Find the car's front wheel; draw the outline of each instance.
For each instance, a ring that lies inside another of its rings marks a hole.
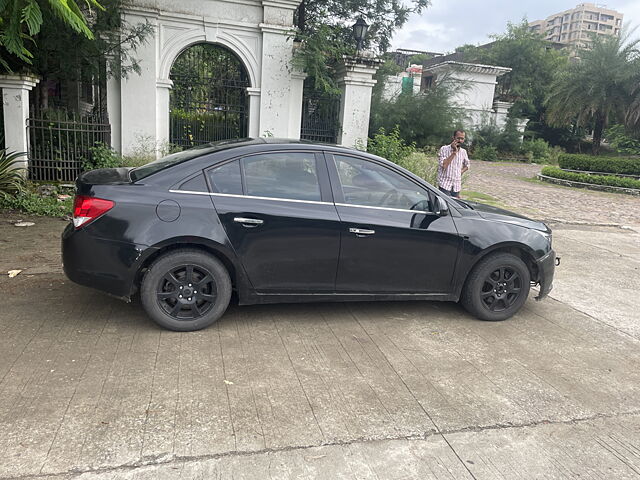
[[[154,262],[144,276],[141,287],[141,300],[144,308],[149,317],[162,327],[176,331],[194,331],[208,327],[220,318],[228,307],[232,289],[229,275],[225,267],[217,258],[198,250],[183,249],[174,251],[163,256]]]
[[[528,296],[530,288],[530,273],[524,262],[516,256],[508,253],[498,253],[481,260],[474,268],[467,279],[461,298],[461,302],[465,309],[478,318],[483,320],[494,321],[504,320],[515,314],[524,304]]]

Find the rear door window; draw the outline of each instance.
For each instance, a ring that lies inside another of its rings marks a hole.
[[[316,158],[314,152],[275,152],[249,156],[242,159],[242,164],[244,176],[246,195],[264,197],[299,200],[320,201],[321,197]]]

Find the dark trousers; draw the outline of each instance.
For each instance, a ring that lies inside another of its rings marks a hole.
[[[441,187],[439,187],[439,190],[444,193],[450,196],[451,197],[459,198],[460,194],[460,192],[456,192],[452,190],[447,190]]]

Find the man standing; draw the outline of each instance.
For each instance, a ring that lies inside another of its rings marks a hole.
[[[440,191],[452,197],[459,197],[461,186],[461,182],[462,174],[468,170],[470,164],[466,149],[461,146],[465,140],[465,132],[461,130],[456,130],[453,135],[453,141],[448,145],[442,146],[438,153],[438,161],[439,161],[437,178]]]

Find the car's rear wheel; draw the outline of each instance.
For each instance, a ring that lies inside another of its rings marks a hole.
[[[516,256],[508,253],[497,253],[482,260],[477,264],[469,275],[462,293],[461,302],[465,309],[481,320],[495,321],[505,320],[515,314],[524,304],[528,296],[530,288],[530,273],[524,262]]]
[[[141,287],[141,300],[144,308],[151,319],[164,328],[176,331],[194,331],[208,327],[220,318],[228,307],[232,289],[229,275],[223,264],[216,258],[202,251],[185,249],[171,252],[161,257],[153,263],[144,276]]]

